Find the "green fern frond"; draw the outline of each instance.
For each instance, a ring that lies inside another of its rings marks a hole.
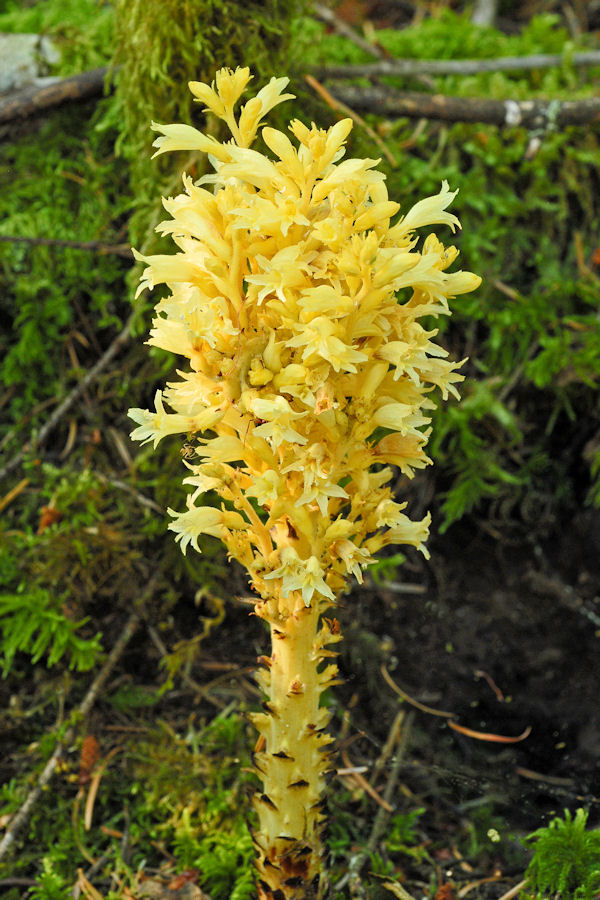
[[[102,651],[99,633],[91,638],[81,637],[77,632],[87,622],[87,618],[77,621],[69,619],[61,610],[61,598],[53,596],[41,587],[26,593],[0,593],[0,630],[2,637],[0,647],[3,678],[7,675],[18,652],[28,653],[33,664],[46,656],[48,668],[55,665],[63,656],[67,657],[70,668],[79,671],[87,671],[94,665]]]

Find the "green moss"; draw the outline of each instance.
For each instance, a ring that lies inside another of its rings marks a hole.
[[[65,390],[74,373],[69,371],[75,359],[67,350],[69,339],[83,366],[90,352],[96,356],[105,339],[106,329],[121,325],[124,309],[124,275],[129,264],[119,256],[60,247],[4,242],[0,244],[0,382],[14,391],[8,414],[3,415],[3,430],[9,427],[36,404]],[[0,234],[36,239],[43,238],[76,241],[100,241],[109,245],[122,242],[121,223],[128,205],[123,179],[115,164],[110,141],[91,130],[87,121],[94,108],[87,106],[88,115],[73,116],[72,111],[59,111],[19,140],[0,144]]]
[[[192,716],[180,735],[166,724],[142,726],[139,714],[134,729],[138,737],[119,749],[118,760],[106,768],[94,806],[94,826],[87,831],[82,823],[85,788],[76,799],[78,759],[77,753],[67,758],[65,774],[52,786],[52,806],[35,808],[27,834],[18,839],[19,856],[11,861],[10,876],[33,879],[33,895],[40,900],[54,900],[71,892],[79,868],[88,869],[90,859],[104,857],[105,863],[89,879],[107,900],[122,897],[125,886],[137,895],[140,883],[154,875],[165,885],[178,871],[195,869],[199,883],[217,900],[249,900],[254,894],[252,838],[241,810],[247,805],[241,798],[253,777],[246,749],[248,743],[247,726],[242,716],[227,710],[209,723],[196,725]],[[10,814],[19,807],[25,780],[18,778],[0,788],[0,815]],[[19,900],[21,888],[7,889],[6,900]],[[110,737],[105,735],[103,757],[108,759],[106,745]],[[0,879],[7,865],[0,863]],[[127,832],[125,855],[122,835]],[[116,882],[122,886],[117,890],[109,888]],[[177,861],[165,863],[165,858]]]
[[[188,81],[212,81],[217,68],[251,64],[256,79],[261,82],[289,67],[294,55],[290,42],[290,23],[304,5],[303,0],[295,0],[291,3],[278,0],[245,3],[242,11],[237,0],[117,0],[115,8],[116,43],[115,66],[116,97],[108,115],[110,121],[119,123],[118,152],[129,162],[135,207],[130,222],[130,237],[133,245],[146,248],[153,243],[153,227],[163,212],[158,198],[178,190],[183,169],[201,174],[206,162],[195,155],[186,158],[171,154],[151,162],[153,134],[150,129],[150,121],[191,123],[200,111],[188,89]],[[217,123],[211,122],[208,128],[215,129]]]
[[[600,890],[600,830],[586,831],[588,812],[579,808],[573,818],[569,810],[565,810],[564,819],[555,818],[548,825],[537,830],[526,838],[526,843],[534,845],[533,856],[526,873],[527,888],[534,891],[536,900],[558,896],[567,900],[592,900]],[[527,897],[531,895],[526,891],[520,896]]]

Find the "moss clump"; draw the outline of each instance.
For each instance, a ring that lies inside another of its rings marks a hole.
[[[117,0],[115,10],[116,53],[114,58],[116,97],[110,108],[109,118],[119,126],[117,150],[129,163],[134,204],[129,226],[132,245],[147,250],[154,242],[153,228],[162,212],[156,199],[160,194],[167,195],[179,188],[182,170],[193,171],[197,158],[179,160],[176,164],[163,157],[152,166],[147,163],[153,138],[149,126],[151,121],[192,123],[193,107],[187,85],[189,81],[211,80],[217,67],[224,64],[232,68],[250,59],[259,81],[267,80],[289,56],[298,50],[290,43],[290,25],[305,4],[304,0],[266,0],[244,3],[242,11],[237,0]]]
[[[563,819],[555,818],[548,825],[535,831],[525,840],[534,846],[533,856],[526,873],[527,887],[535,892],[535,900],[558,896],[570,900],[592,900],[600,890],[600,830],[587,831],[586,826],[589,813],[581,808],[576,811],[574,818],[567,809]],[[522,897],[531,896],[527,891]]]

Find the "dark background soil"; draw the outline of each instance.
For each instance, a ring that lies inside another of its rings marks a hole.
[[[590,807],[589,828],[600,824],[600,730],[599,701],[600,583],[599,560],[600,511],[578,513],[560,532],[535,543],[518,534],[492,536],[472,519],[453,525],[445,535],[430,538],[431,560],[411,553],[392,583],[355,585],[336,610],[345,639],[341,645],[340,669],[345,681],[332,692],[332,730],[354,765],[368,765],[370,773],[400,707],[411,714],[411,730],[403,749],[402,779],[416,798],[437,811],[436,828],[450,828],[455,817],[488,801],[512,829],[522,835],[531,832],[568,808]],[[210,657],[252,668],[258,655],[268,651],[268,638],[261,623],[233,602],[213,642],[205,647]],[[530,729],[527,737],[511,744],[459,734],[448,725],[448,719],[423,712],[398,697],[382,676],[381,666],[412,699],[435,709],[453,713],[456,725],[487,734],[514,739]],[[232,569],[232,593],[244,592],[243,575]],[[345,765],[339,754],[335,764]]]
[[[527,738],[514,744],[481,741],[453,731],[444,719],[415,710],[415,741],[406,758],[410,769],[412,751],[425,767],[469,797],[492,793],[499,803],[511,806],[510,822],[529,831],[567,807],[590,806],[590,826],[600,822],[600,735],[598,657],[600,635],[599,512],[587,511],[576,516],[560,533],[536,545],[521,538],[491,537],[473,523],[459,524],[431,542],[432,559],[426,563],[413,556],[397,576],[405,582],[426,586],[425,593],[404,594],[402,581],[390,587],[369,587],[348,597],[340,617],[346,638],[343,666],[348,682],[343,690],[346,700],[353,691],[360,695],[353,712],[354,722],[383,741],[399,700],[381,677],[380,666],[385,664],[396,683],[414,699],[436,709],[453,712],[456,724],[481,732],[514,738],[530,728]]]

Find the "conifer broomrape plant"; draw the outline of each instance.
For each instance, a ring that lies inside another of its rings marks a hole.
[[[470,272],[446,272],[458,253],[430,234],[417,252],[415,229],[436,224],[459,225],[447,208],[454,196],[445,182],[439,194],[421,201],[390,227],[399,204],[390,201],[376,159],[341,159],[352,122],[346,118],[325,131],[293,119],[289,127],[295,141],[275,129],[263,126],[261,135],[273,158],[250,148],[264,115],[287,98],[288,78],[274,78],[235,114],[233,110],[250,79],[249,69],[219,70],[212,86],[192,82],[189,89],[208,111],[227,122],[233,140],[224,144],[184,124],[155,125],[157,154],[179,149],[207,152],[216,173],[196,181],[184,175],[184,193],[163,201],[170,218],[157,229],[172,236],[179,253],[146,257],[140,290],[165,282],[172,293],[158,303],[149,343],[189,359],[189,367],[155,397],[156,412],[132,408],[133,439],[155,443],[178,432],[194,442],[196,458],[184,462],[191,474],[183,482],[192,486],[184,513],[170,510],[172,528],[184,553],[204,534],[222,539],[230,556],[245,567],[256,595],[255,612],[271,627],[272,653],[260,659],[259,683],[268,700],[252,720],[260,735],[255,762],[264,788],[255,797],[259,825],[255,835],[260,898],[312,897],[322,869],[323,790],[328,761],[327,709],[320,708],[320,694],[337,681],[336,653],[328,648],[342,638],[336,618],[327,617],[351,574],[362,584],[363,572],[383,546],[409,543],[424,552],[430,518],[412,522],[389,488],[393,465],[409,476],[432,461],[425,454],[432,389],[457,396],[460,363],[450,361],[418,319],[449,313],[448,298],[476,289],[481,279]],[[220,508],[201,505],[208,490],[223,498]]]

